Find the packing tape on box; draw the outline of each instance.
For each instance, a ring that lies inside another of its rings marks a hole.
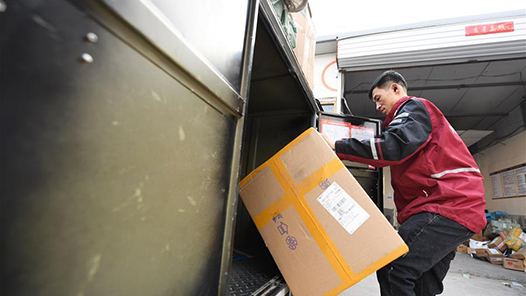
[[[292,186],[294,182],[284,165],[280,160],[274,160],[274,165],[270,166],[274,174],[277,178],[282,187],[287,191],[282,198],[288,199],[291,205],[293,205],[326,258],[340,278],[344,282],[356,277],[335,245],[318,220],[314,215],[309,205],[300,198],[319,184],[321,182],[313,182],[309,183],[310,180],[320,180],[332,175],[338,171],[345,168],[341,162],[336,158],[334,158],[304,180],[298,188]]]
[[[268,223],[271,222],[275,213],[280,213],[294,204],[291,202],[293,198],[297,198],[295,194],[299,194],[302,196],[309,192],[320,184],[326,177],[331,175],[344,168],[343,164],[336,158],[334,158],[300,183],[297,187],[299,192],[287,192],[272,204],[270,205],[253,219],[256,226],[259,229]],[[277,178],[283,188],[288,188],[285,186],[287,181],[282,176],[280,170],[284,169],[283,164],[279,165],[274,163],[269,167]]]
[[[380,269],[404,254],[408,252],[408,248],[407,245],[402,245],[389,254],[361,271],[357,276],[358,280],[362,280],[367,276]],[[354,279],[349,279],[348,281],[344,282],[339,286],[335,288],[324,295],[338,295],[347,289],[352,284],[358,281]]]
[[[347,283],[350,279],[356,279],[356,275],[352,271],[335,245],[312,212],[309,205],[301,201],[300,197],[320,184],[320,180],[332,175],[338,171],[345,168],[337,156],[306,178],[295,188],[295,182],[288,172],[280,159],[280,154],[265,165],[259,167],[243,180],[240,184],[241,189],[249,182],[253,176],[266,167],[270,167],[284,191],[285,189],[285,194],[252,219],[259,230],[272,220],[275,213],[281,212],[292,205],[296,210],[312,235],[317,244],[332,267],[343,283]],[[281,155],[289,149],[294,146],[315,130],[309,129],[287,145],[281,151]]]
[[[354,273],[325,230],[307,203],[300,198],[315,188],[324,180],[342,169],[346,169],[342,162],[336,156],[303,180],[297,185],[279,157],[275,157],[270,161],[255,170],[240,183],[241,188],[245,186],[253,178],[250,178],[263,169],[269,167],[273,172],[281,186],[286,193],[256,216],[253,220],[258,230],[271,222],[275,214],[282,212],[290,206],[294,207],[307,227],[322,252],[336,273],[342,281],[341,285],[326,293],[326,295],[337,295],[346,289],[350,284],[355,283],[409,251],[406,245],[401,246],[394,251],[362,270],[358,274]],[[283,148],[278,156],[285,152],[315,130],[310,129]]]
[[[285,151],[291,148],[300,142],[306,137],[310,134],[316,130],[312,128],[309,128],[308,130],[303,133],[294,140],[288,144],[283,148],[279,151]],[[239,187],[242,188],[248,183],[252,180],[253,176],[254,176],[260,172],[260,171],[266,167],[267,166],[264,165],[268,163],[265,163],[254,170],[248,175],[239,183]]]

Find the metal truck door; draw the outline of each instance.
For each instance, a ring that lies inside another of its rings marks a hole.
[[[1,206],[2,292],[7,295],[216,295],[224,286],[231,245],[232,220],[237,184],[246,93],[252,50],[256,1],[177,1],[1,0],[0,60],[2,109],[0,114],[2,202]]]

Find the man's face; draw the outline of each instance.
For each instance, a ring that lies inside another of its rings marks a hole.
[[[377,88],[373,89],[372,96],[373,101],[376,105],[376,109],[386,115],[390,112],[395,103],[402,97],[401,92],[401,86],[393,83],[387,89],[375,87]]]

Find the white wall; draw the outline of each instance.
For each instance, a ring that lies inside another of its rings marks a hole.
[[[524,163],[526,163],[526,131],[519,134],[477,154],[474,157],[484,177],[485,196],[488,212],[499,211],[503,211],[513,215],[526,215],[526,197],[522,197],[495,199],[492,198],[493,189],[491,179],[489,174],[493,172]]]
[[[384,179],[383,177],[384,199],[384,208],[389,209],[395,209],[394,199],[394,191],[391,185],[391,178],[390,167],[384,167],[383,169]]]
[[[383,170],[383,180],[384,196],[383,194],[384,209],[388,209],[393,210],[393,226],[397,227],[398,223],[396,219],[397,217],[396,205],[395,207],[394,198],[394,191],[391,185],[391,176],[390,167],[384,167]]]
[[[341,86],[341,76],[337,68],[336,61],[336,57],[335,53],[330,54],[316,55],[314,63],[314,84],[313,93],[315,98],[339,97],[340,90]]]

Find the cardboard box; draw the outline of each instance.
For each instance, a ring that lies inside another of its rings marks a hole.
[[[474,254],[478,257],[485,258],[487,257],[486,248],[478,248],[476,249],[471,249],[473,250],[473,254]]]
[[[250,214],[287,283],[295,295],[336,295],[407,252],[408,248],[374,203],[316,130],[310,128],[242,180],[240,184],[240,195]]]
[[[462,245],[457,246],[456,251],[458,253],[462,253],[467,254],[467,249],[469,248],[465,245],[461,244]]]
[[[522,260],[526,259],[526,248],[523,248],[518,251],[516,251],[512,254],[510,256],[511,258],[518,259],[522,259]]]
[[[316,36],[309,3],[301,12],[292,14],[297,30],[296,41],[296,45],[294,52],[299,62],[311,89],[313,88],[314,74],[314,64],[316,40]]]
[[[476,256],[476,249],[468,247],[467,250],[467,254],[475,254]]]
[[[481,231],[480,233],[478,233],[472,236],[471,239],[478,241],[485,242],[485,241],[489,241],[490,239],[484,236],[483,235]]]
[[[497,249],[502,252],[507,249],[507,245],[504,243],[504,239],[499,236],[498,236],[494,238],[488,245],[489,248],[493,248]]]
[[[496,249],[488,248],[489,249],[484,249],[486,252],[486,257],[490,263],[495,264],[502,265],[503,263],[503,255],[500,251]]]
[[[524,269],[524,261],[522,260],[510,258],[504,258],[503,263],[504,268],[509,269],[521,271],[525,270]]]

